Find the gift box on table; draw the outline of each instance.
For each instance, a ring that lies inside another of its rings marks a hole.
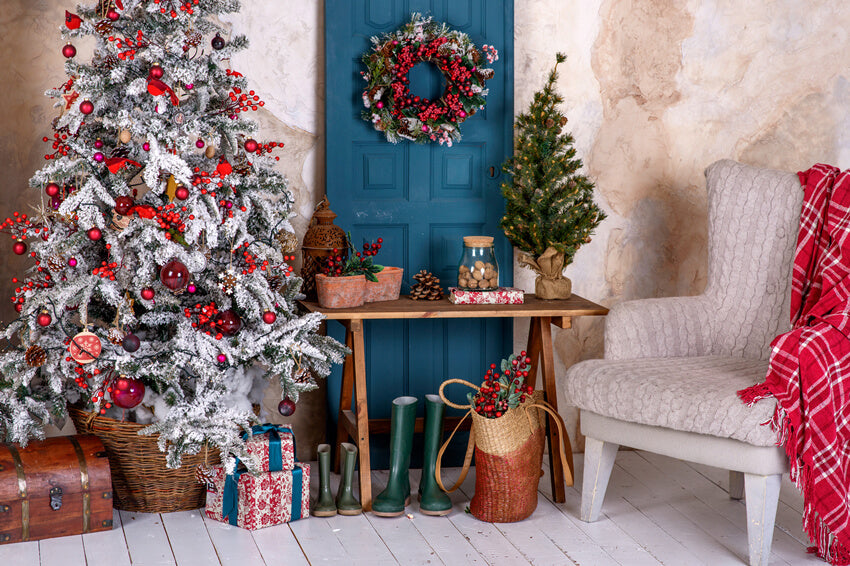
[[[271,424],[252,426],[252,435],[242,434],[245,441],[247,453],[259,459],[261,471],[272,471],[291,470],[295,467],[296,457],[296,451],[294,434],[290,428]]]
[[[233,474],[226,474],[223,466],[213,466],[212,471],[212,480],[208,487],[205,513],[209,518],[243,528],[253,530],[309,517],[309,488],[310,468],[309,464],[296,463],[294,468],[289,470],[252,474],[244,470],[238,470]]]
[[[463,290],[456,287],[449,287],[449,301],[454,304],[524,304],[524,290],[510,287],[499,287],[498,289],[490,291],[474,291]]]

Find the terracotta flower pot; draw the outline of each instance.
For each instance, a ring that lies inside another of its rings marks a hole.
[[[365,301],[366,289],[366,280],[364,275],[337,277],[329,277],[323,274],[316,274],[316,286],[319,305],[324,308],[349,308],[363,305]]]
[[[378,282],[366,281],[366,291],[365,302],[372,302],[394,300],[399,298],[403,272],[403,268],[385,266],[382,271],[375,274],[378,280]]]

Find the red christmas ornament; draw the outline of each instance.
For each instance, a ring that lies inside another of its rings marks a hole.
[[[112,21],[116,21],[120,18],[120,14],[115,10],[113,9],[109,9],[111,10],[108,10],[106,15],[109,20]]]
[[[175,193],[175,197],[180,200],[186,200],[189,196],[189,190],[185,186],[181,185],[176,188]]]
[[[132,353],[138,350],[140,346],[140,341],[139,337],[131,333],[129,333],[124,336],[122,343],[122,346],[125,351]]]
[[[95,227],[93,227],[87,231],[87,235],[91,240],[95,241],[100,240],[102,236],[102,232],[99,228]]]
[[[244,148],[247,152],[252,153],[256,151],[258,147],[258,143],[256,140],[249,138],[244,143]]]
[[[222,50],[225,46],[225,40],[217,33],[211,41],[211,46],[216,50]]]
[[[201,139],[198,139],[195,144],[197,148],[202,148],[205,146],[205,142]]]
[[[265,311],[262,316],[263,321],[267,324],[273,324],[276,320],[277,316],[275,312],[271,311]]]
[[[295,411],[296,405],[290,398],[286,398],[279,402],[278,410],[281,415],[286,417],[291,416]]]
[[[119,407],[125,409],[131,409],[141,403],[145,394],[145,386],[140,380],[124,376],[120,376],[111,382],[111,396],[114,404]]]
[[[171,260],[163,266],[160,272],[160,280],[164,286],[173,291],[185,289],[190,279],[190,274],[188,268],[181,262],[177,260]]]
[[[233,336],[241,329],[242,321],[240,317],[232,310],[226,310],[220,312],[216,317],[216,326],[224,336]]]
[[[54,183],[48,183],[45,188],[45,191],[48,196],[53,197],[59,194],[60,190],[59,184]]]
[[[27,244],[21,240],[17,240],[13,245],[13,252],[17,255],[22,255],[26,253],[27,249]]]
[[[163,68],[159,65],[153,65],[149,71],[149,78],[160,79],[164,76],[164,72]]]
[[[140,295],[144,300],[148,300],[149,301],[153,299],[155,294],[154,290],[150,287],[146,287],[146,288],[141,289]]]
[[[62,53],[64,57],[68,58],[72,58],[76,55],[77,51],[74,45],[67,43],[62,49]]]
[[[94,106],[92,102],[87,99],[81,102],[79,107],[81,112],[85,115],[91,114],[94,110]]]
[[[126,196],[121,196],[116,199],[115,209],[114,207],[115,212],[123,216],[127,216],[135,203],[132,197]]]
[[[225,363],[227,359],[225,354],[221,353],[217,355],[217,360],[220,364],[224,364]]]
[[[76,334],[68,345],[68,350],[70,357],[80,364],[86,364],[92,362],[99,356],[102,351],[102,344],[99,338],[93,333],[86,331]]]
[[[37,322],[41,327],[46,327],[51,324],[52,318],[50,314],[46,311],[42,311],[37,317]]]

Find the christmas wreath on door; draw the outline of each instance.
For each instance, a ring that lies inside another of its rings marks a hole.
[[[367,84],[362,96],[365,108],[362,114],[363,119],[373,124],[376,130],[384,132],[388,141],[397,144],[402,138],[425,144],[434,141],[450,146],[461,138],[460,124],[485,106],[487,93],[486,82],[494,76],[494,70],[487,66],[498,59],[497,49],[485,44],[479,49],[473,44],[468,35],[419,14],[413,14],[411,21],[396,31],[379,37],[372,37],[373,48],[361,58],[367,69],[361,73]],[[407,74],[419,62],[433,63],[445,77],[445,90],[437,100],[422,98],[410,92]]]

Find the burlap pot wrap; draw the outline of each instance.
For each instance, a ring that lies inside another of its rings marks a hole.
[[[563,276],[563,271],[566,266],[565,254],[556,250],[552,247],[548,247],[542,255],[535,259],[532,255],[525,253],[520,253],[518,259],[519,265],[528,267],[538,274],[535,283],[535,295],[541,299],[568,299],[571,295],[571,280]]]

